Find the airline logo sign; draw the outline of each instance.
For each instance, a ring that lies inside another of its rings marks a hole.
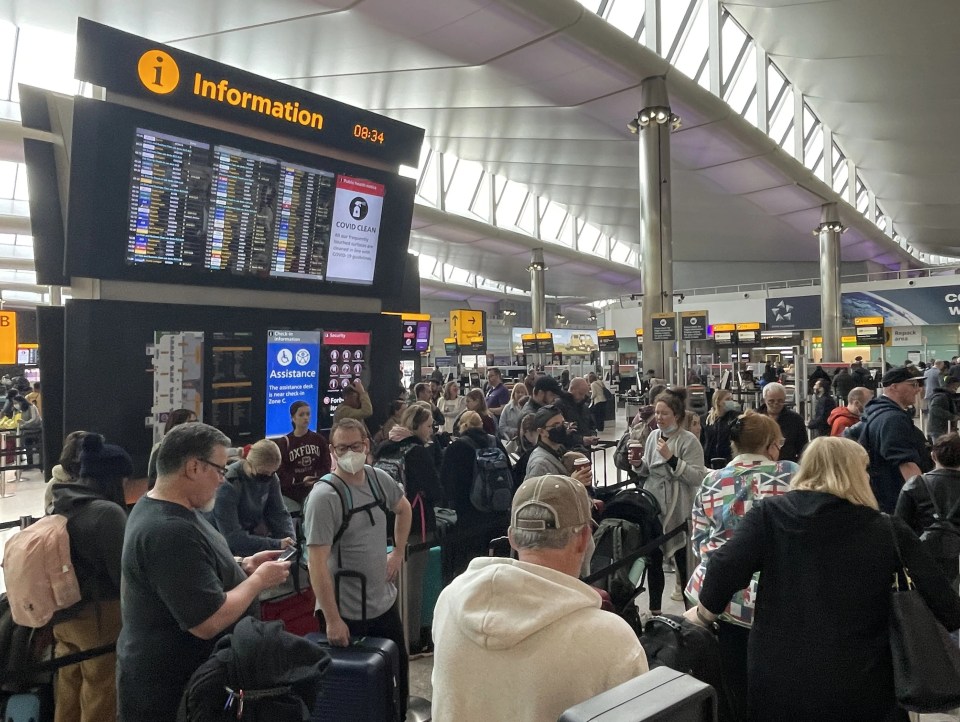
[[[766,329],[773,330],[820,329],[821,317],[820,296],[802,296],[787,298],[766,298]]]
[[[708,316],[707,310],[681,311],[681,340],[688,341],[704,340],[707,338]]]
[[[653,323],[652,340],[660,342],[676,341],[676,315],[672,312],[668,313],[657,313],[653,314]]]

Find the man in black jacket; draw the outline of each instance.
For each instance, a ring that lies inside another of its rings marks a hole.
[[[808,437],[803,418],[797,413],[785,407],[786,401],[786,390],[784,386],[778,383],[770,383],[763,386],[763,404],[759,411],[773,418],[779,425],[784,438],[784,443],[780,451],[779,460],[784,461],[790,461],[797,462],[801,453],[808,442]]]
[[[943,386],[934,390],[929,400],[928,409],[929,414],[927,431],[929,440],[933,443],[937,437],[951,430],[957,430],[960,419],[960,401],[958,401],[957,392],[960,387],[960,375],[956,376],[948,376],[943,383]]]
[[[893,513],[900,490],[905,481],[931,468],[922,432],[914,425],[912,415],[907,409],[914,403],[921,379],[904,367],[895,367],[885,373],[881,380],[884,395],[867,402],[863,416],[864,422],[859,441],[867,449],[870,459],[869,472],[871,485],[882,512]]]

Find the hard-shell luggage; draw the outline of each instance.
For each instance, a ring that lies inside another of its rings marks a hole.
[[[319,624],[315,613],[316,601],[312,588],[308,587],[298,592],[289,594],[273,599],[261,602],[261,618],[263,622],[278,620],[282,622],[286,631],[299,636],[319,632]]]
[[[399,673],[400,657],[399,648],[392,640],[370,637],[352,638],[349,647],[336,647],[328,644],[325,634],[308,634],[306,638],[324,646],[331,657],[331,662],[324,677],[322,689],[311,714],[310,722],[394,722],[398,719],[400,707],[399,688]]]
[[[717,718],[717,700],[713,689],[708,685],[694,678],[661,666],[570,708],[561,715],[558,722],[651,722],[655,720],[665,722],[714,722]]]
[[[348,647],[337,647],[329,644],[325,634],[307,634],[307,639],[322,645],[330,655],[331,661],[323,681],[323,687],[311,715],[310,722],[399,722],[401,706],[400,693],[400,649],[393,640],[374,637],[351,637]],[[343,577],[357,578],[361,586],[362,621],[366,622],[367,589],[365,576],[357,571],[341,570],[334,575],[335,591],[339,605],[339,587]]]

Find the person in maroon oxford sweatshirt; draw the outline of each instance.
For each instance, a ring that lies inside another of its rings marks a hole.
[[[302,505],[315,482],[331,470],[331,461],[328,443],[322,435],[309,429],[311,409],[307,402],[297,401],[292,404],[290,408],[293,431],[276,440],[281,452],[282,463],[278,471],[282,494],[292,500]]]

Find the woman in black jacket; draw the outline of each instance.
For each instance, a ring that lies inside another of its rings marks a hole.
[[[918,536],[934,523],[936,514],[943,519],[952,521],[955,526],[960,527],[960,434],[954,432],[937,437],[933,446],[931,455],[935,464],[934,470],[908,480],[902,488],[896,505],[895,514],[907,524]],[[955,588],[958,575],[958,557],[937,558],[938,563],[949,583]],[[944,539],[950,541],[950,532],[944,532]]]
[[[444,496],[434,461],[434,453],[428,445],[432,439],[434,422],[432,410],[428,403],[415,402],[404,410],[397,425],[388,433],[388,440],[379,445],[374,453],[375,465],[390,474],[402,485],[413,510],[413,519],[409,539],[412,546],[433,540],[436,529],[434,507],[442,505]],[[429,546],[409,554],[406,562],[407,600],[407,625],[411,652],[420,652],[427,638],[421,637],[422,621],[422,594],[423,578],[429,559]]]
[[[477,449],[497,447],[498,443],[495,437],[484,432],[482,420],[477,412],[467,410],[460,417],[460,435],[446,448],[441,468],[441,481],[448,499],[457,513],[456,533],[445,577],[450,579],[464,571],[473,558],[487,554],[490,540],[505,535],[509,519],[509,513],[486,513],[477,510],[470,501],[470,491],[474,476],[475,460]]]
[[[795,721],[906,720],[906,714],[896,704],[888,623],[892,580],[900,568],[894,537],[915,585],[936,617],[949,630],[960,628],[960,599],[951,591],[933,559],[903,522],[881,514],[868,482],[866,451],[857,443],[840,437],[820,437],[808,446],[788,494],[766,499],[746,514],[732,538],[712,554],[697,606],[685,614],[690,621],[701,624],[715,620],[735,592],[747,587],[754,572],[760,572],[753,626],[749,642],[749,719],[754,720],[786,719]]]

